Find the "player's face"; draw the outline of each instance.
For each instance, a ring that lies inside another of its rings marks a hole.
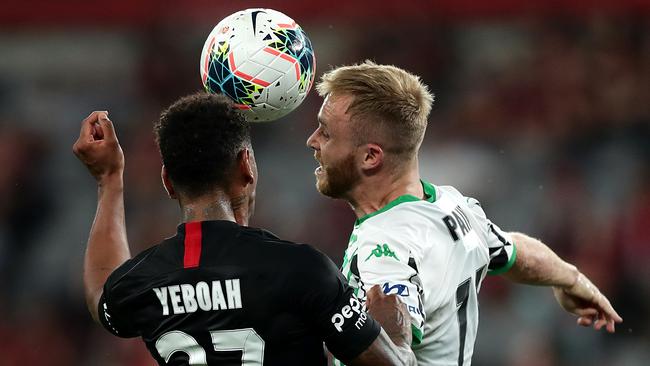
[[[307,145],[314,150],[315,159],[320,163],[319,167],[315,171],[317,189],[320,193],[333,198],[345,198],[348,192],[356,186],[361,179],[361,175],[356,165],[355,154],[357,147],[353,140],[350,125],[350,115],[345,113],[352,100],[352,96],[336,96],[328,95],[322,105],[318,117],[318,127],[307,140]]]

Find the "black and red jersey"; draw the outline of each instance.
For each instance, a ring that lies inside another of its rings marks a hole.
[[[338,359],[347,360],[355,357],[372,343],[381,331],[378,323],[369,317],[336,267],[326,256],[309,246],[283,241],[266,231],[242,226],[228,221],[206,221],[181,224],[176,235],[132,258],[115,270],[107,280],[99,305],[100,320],[108,330],[120,337],[142,337],[154,358],[162,365],[326,365],[323,342]]]

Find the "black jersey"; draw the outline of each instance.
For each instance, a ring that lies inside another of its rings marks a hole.
[[[266,231],[242,226],[228,221],[206,221],[181,224],[176,235],[132,258],[115,270],[107,280],[99,305],[100,320],[108,330],[120,337],[142,337],[152,355],[160,365],[326,365],[323,342],[336,357],[343,360],[354,358],[371,344],[381,331],[378,323],[368,316],[343,277],[329,258],[309,246],[283,241]]]

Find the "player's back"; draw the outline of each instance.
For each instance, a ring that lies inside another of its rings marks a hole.
[[[510,239],[489,221],[477,201],[464,196],[451,186],[433,186],[423,181],[426,199],[422,199],[412,196],[402,196],[382,209],[357,221],[343,268],[352,286],[357,287],[360,298],[364,296],[365,290],[376,284],[382,286],[385,292],[398,294],[406,304],[413,319],[414,350],[420,365],[470,365],[478,324],[478,304],[477,295],[481,281],[489,270],[504,268],[513,257]]]
[[[422,202],[411,208],[418,212],[424,228],[422,232],[426,241],[420,265],[420,273],[424,295],[423,310],[426,315],[423,342],[414,348],[418,357],[418,363],[424,365],[470,365],[479,323],[478,294],[482,280],[488,272],[505,266],[510,258],[511,243],[499,240],[500,235],[506,236],[487,219],[478,201],[464,196],[451,186],[437,186],[437,199],[431,203]]]
[[[481,280],[485,276],[489,262],[489,251],[483,223],[476,216],[475,207],[469,207],[474,204],[451,187],[437,187],[437,200],[429,205],[421,204],[417,207],[426,228],[423,233],[427,238],[426,254],[422,256],[420,270],[424,295],[423,305],[426,316],[423,341],[415,348],[420,365],[470,365],[478,324],[478,301],[477,296]]]
[[[346,330],[334,327],[332,316],[346,304],[354,306],[352,292],[341,278],[336,276],[337,270],[325,256],[308,246],[282,241],[266,231],[244,227],[225,221],[206,221],[180,225],[177,235],[133,258],[113,273],[107,282],[100,306],[100,316],[105,326],[119,336],[141,336],[155,359],[162,365],[326,365],[322,342],[330,338],[329,346],[351,354],[358,352],[358,346],[349,349],[340,335]],[[380,330],[373,324],[362,342],[366,348]],[[357,315],[362,313],[359,305]]]

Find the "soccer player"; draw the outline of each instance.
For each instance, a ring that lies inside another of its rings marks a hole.
[[[360,299],[364,299],[366,291],[373,285],[380,285],[384,292],[399,295],[405,302],[412,317],[413,347],[420,365],[470,365],[478,324],[477,294],[486,273],[500,274],[518,283],[552,286],[555,297],[564,309],[578,316],[577,324],[614,331],[616,322],[623,321],[595,285],[574,266],[562,260],[543,243],[524,234],[504,232],[487,218],[478,200],[464,196],[452,186],[437,186],[420,179],[417,154],[423,138],[433,97],[417,77],[394,66],[380,65],[367,61],[362,64],[337,68],[325,74],[317,87],[319,94],[325,98],[318,116],[318,126],[306,143],[313,149],[319,165],[315,172],[317,189],[326,196],[347,201],[358,216],[343,260],[342,271]]]
[[[72,149],[98,182],[98,207],[90,235],[84,263],[84,284],[88,308],[93,318],[119,337],[141,337],[159,365],[326,365],[323,341],[334,355],[354,365],[391,365],[414,364],[415,359],[410,347],[409,315],[396,302],[382,302],[384,298],[378,297],[380,314],[398,325],[389,327],[396,346],[374,319],[367,314],[336,267],[326,256],[309,246],[283,241],[266,231],[247,227],[254,206],[257,171],[247,125],[226,96],[199,93],[181,99],[164,111],[155,126],[156,140],[163,160],[162,181],[170,197],[179,200],[183,218],[176,234],[131,259],[126,236],[123,197],[124,156],[107,112],[94,112],[82,122],[80,137]]]

